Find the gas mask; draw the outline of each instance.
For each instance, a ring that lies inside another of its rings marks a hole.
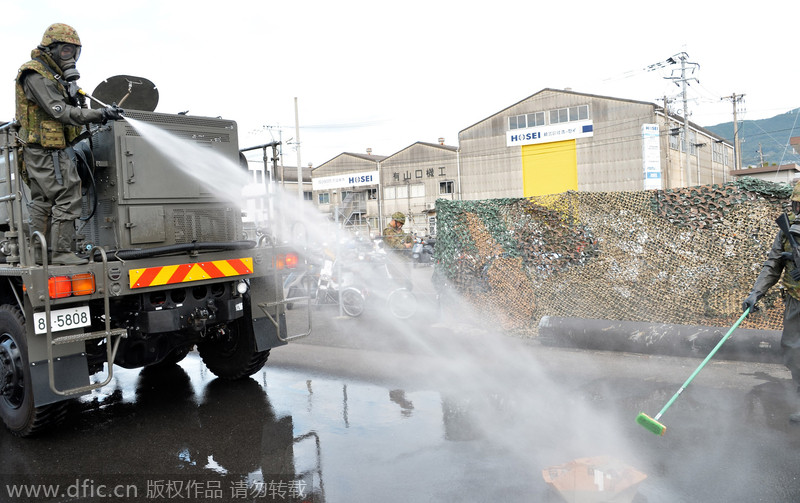
[[[76,63],[80,56],[81,51],[81,47],[77,45],[66,43],[57,43],[49,47],[51,56],[62,71],[62,76],[67,82],[77,81],[81,76],[76,68]]]

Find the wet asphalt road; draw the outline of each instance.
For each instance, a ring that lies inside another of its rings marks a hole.
[[[8,496],[8,484],[60,483],[61,495],[45,501],[83,501],[117,484],[136,487],[138,498],[114,498],[121,501],[301,501],[353,502],[372,501],[564,501],[543,479],[542,470],[582,457],[609,456],[647,475],[633,498],[634,502],[783,502],[800,500],[800,480],[796,463],[800,432],[786,417],[798,404],[783,366],[713,360],[661,419],[668,428],[665,437],[654,436],[633,421],[640,411],[655,415],[697,366],[700,360],[552,348],[494,333],[490,328],[477,328],[465,310],[438,315],[421,287],[422,313],[405,323],[379,315],[384,310],[374,305],[361,319],[340,318],[334,305],[313,311],[314,335],[274,350],[266,367],[251,379],[232,384],[216,379],[193,352],[179,365],[163,371],[117,369],[112,385],[72,403],[66,423],[57,433],[25,441],[1,431],[0,501],[26,501]],[[304,312],[292,310],[289,324],[298,331]],[[610,489],[616,478],[608,473],[604,488]]]

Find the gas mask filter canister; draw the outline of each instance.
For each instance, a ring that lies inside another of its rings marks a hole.
[[[51,53],[58,64],[62,72],[62,77],[69,82],[75,81],[79,79],[80,75],[76,67],[76,63],[80,56],[81,48],[77,45],[65,43],[61,43],[56,45],[54,49]]]

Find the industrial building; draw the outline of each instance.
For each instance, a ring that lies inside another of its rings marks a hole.
[[[330,214],[333,220],[345,226],[365,231],[370,235],[379,235],[381,231],[380,222],[379,189],[380,185],[379,166],[385,156],[345,152],[317,167],[312,169],[312,182],[313,200],[322,212]]]
[[[460,131],[457,146],[418,142],[388,156],[344,153],[312,170],[313,199],[323,211],[347,225],[364,228],[374,235],[380,232],[395,210],[407,214],[406,230],[424,234],[435,234],[435,201],[440,198],[481,200],[497,198],[538,196],[569,191],[629,191],[730,182],[734,161],[734,146],[723,138],[652,103],[546,88]]]
[[[775,183],[784,183],[795,184],[800,177],[800,166],[794,163],[777,166],[776,165],[768,166],[763,166],[734,170],[730,173],[736,178],[744,176],[752,177]]]
[[[331,215],[333,220],[372,235],[378,235],[394,213],[399,211],[406,215],[406,229],[422,234],[435,234],[435,201],[440,198],[456,198],[456,184],[458,176],[458,147],[441,144],[417,142],[389,156],[352,153],[343,153],[317,167],[312,170],[312,184],[314,199],[320,210]]]
[[[466,199],[485,199],[505,197],[526,197],[558,193],[570,190],[589,191],[622,191],[679,187],[728,181],[733,161],[733,146],[722,138],[692,123],[688,123],[688,149],[684,138],[682,118],[664,113],[664,109],[652,103],[573,92],[569,90],[545,89],[459,132],[462,196]]]

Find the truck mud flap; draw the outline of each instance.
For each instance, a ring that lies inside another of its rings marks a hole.
[[[250,290],[244,297],[243,310],[245,315],[242,324],[253,330],[257,351],[261,352],[271,348],[287,344],[286,335],[286,325],[285,316],[279,306],[277,295],[278,291],[274,286],[275,277],[266,276],[250,278]],[[246,320],[251,320],[250,324]]]
[[[282,340],[279,336],[279,329],[284,335],[286,331],[285,315],[280,315],[278,326],[270,317],[253,318],[252,323],[252,327],[254,334],[256,345],[256,351],[261,352],[276,347],[288,344],[286,340]]]
[[[56,382],[65,389],[74,389],[84,387],[90,384],[87,359],[84,353],[58,357],[53,359],[53,369]],[[30,372],[33,389],[33,395],[35,399],[35,406],[41,406],[65,400],[63,395],[56,394],[50,386],[48,364],[47,359],[30,363]],[[88,394],[89,390],[72,395],[73,397]]]

